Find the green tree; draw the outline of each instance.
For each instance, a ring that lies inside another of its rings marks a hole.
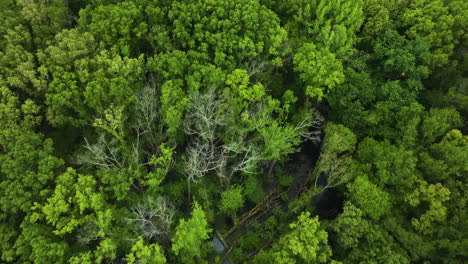
[[[145,50],[144,43],[139,41],[146,35],[148,26],[145,22],[143,7],[138,5],[133,1],[124,1],[120,3],[108,5],[98,5],[95,9],[89,8],[80,10],[79,26],[94,35],[97,39],[102,41],[109,47],[117,47],[121,54],[125,56],[130,56],[139,53],[139,49]]]
[[[428,48],[427,43],[420,39],[412,40],[406,40],[403,36],[399,35],[397,31],[389,29],[381,33],[381,35],[373,41],[373,52],[369,62],[379,72],[375,73],[381,76],[383,71],[385,73],[384,77],[389,80],[398,80],[412,91],[422,90],[423,88],[422,80],[428,77],[429,73],[429,68],[428,66],[430,54]]]
[[[377,220],[383,215],[389,213],[391,206],[391,196],[380,188],[368,180],[367,176],[358,176],[352,183],[347,185],[350,198],[353,202],[357,205],[370,217],[375,220]]]
[[[298,43],[306,42],[310,39],[314,39],[317,45],[327,47],[334,53],[344,55],[349,53],[356,38],[355,34],[359,29],[364,20],[362,8],[365,1],[356,1],[352,3],[342,0],[333,2],[320,0],[309,1],[299,0],[300,1],[293,0],[289,1],[270,1],[269,6],[279,14],[286,28],[293,39],[298,39]]]
[[[306,43],[294,54],[294,63],[295,65],[294,70],[299,73],[300,78],[306,86],[305,94],[312,98],[316,98],[320,101],[325,95],[327,91],[333,89],[344,81],[343,67],[341,62],[337,60],[335,54],[331,53],[327,48],[319,48],[312,43]]]
[[[435,108],[431,108],[424,118],[421,126],[422,136],[430,142],[434,142],[440,137],[444,135],[448,130],[460,127],[463,123],[461,118],[459,114],[455,109],[451,108],[445,108],[441,109]]]
[[[343,213],[338,216],[330,225],[330,229],[337,233],[337,241],[342,248],[348,249],[357,248],[359,244],[360,239],[365,235],[369,228],[369,223],[364,217],[364,212],[355,206],[350,202],[346,202],[343,209]]]
[[[357,156],[360,163],[361,163],[360,167],[369,175],[370,179],[380,186],[382,187],[386,185],[399,185],[407,188],[413,185],[418,178],[416,170],[417,159],[412,150],[406,150],[401,146],[396,146],[387,141],[377,141],[371,138],[365,138],[359,145]]]
[[[61,240],[51,232],[51,229],[46,226],[38,224],[31,224],[23,221],[22,226],[22,232],[15,243],[15,253],[19,262],[25,263],[29,262],[41,264],[51,263],[49,262],[63,263],[70,249],[68,244],[65,241]]]
[[[221,203],[220,207],[221,211],[230,216],[234,216],[239,209],[243,207],[245,200],[244,193],[244,189],[242,186],[238,185],[235,185],[231,186],[226,190],[221,193]]]
[[[317,183],[323,173],[327,178],[327,182],[325,186],[321,186],[325,189],[335,187],[350,180],[352,176],[351,169],[351,160],[350,155],[355,149],[356,141],[356,137],[351,130],[344,126],[338,124],[328,123],[325,129],[325,136],[323,144],[323,149],[319,159],[312,172],[311,175],[315,182],[315,188],[319,187]]]
[[[204,212],[200,205],[196,202],[194,202],[192,216],[189,220],[181,219],[178,226],[176,228],[176,232],[173,238],[172,250],[177,257],[184,263],[192,263],[200,261],[206,256],[207,250],[207,246],[205,242],[209,237],[210,229]]]
[[[423,201],[429,203],[429,209],[424,212],[419,218],[414,218],[410,221],[415,229],[424,234],[429,234],[435,231],[434,228],[434,222],[441,222],[445,221],[447,213],[447,208],[442,204],[450,199],[450,191],[444,187],[440,183],[434,184],[429,184],[424,181],[420,181],[419,187],[405,197],[406,201],[413,207],[420,205]]]
[[[56,35],[54,44],[49,46],[40,56],[41,60],[47,67],[53,78],[48,87],[46,102],[48,106],[48,120],[55,125],[61,125],[70,124],[76,126],[92,123],[97,115],[105,115],[105,111],[113,106],[125,107],[135,100],[135,92],[143,87],[143,55],[136,59],[119,56],[115,50],[99,50],[93,36],[89,33],[81,33],[75,29],[71,29]]]
[[[48,188],[55,178],[56,174],[61,166],[63,165],[63,161],[53,155],[53,142],[49,139],[44,139],[42,135],[28,131],[18,129],[9,139],[7,143],[2,146],[2,153],[0,153],[0,174],[1,178],[0,187],[0,196],[2,212],[13,214],[21,212],[29,212],[33,202],[43,201],[46,197],[48,193]]]
[[[18,15],[21,15],[24,20],[28,22],[32,30],[33,41],[38,47],[45,48],[48,40],[52,39],[55,34],[69,25],[70,20],[69,19],[70,14],[66,2],[58,0],[18,0],[17,5],[20,9]]]
[[[441,67],[448,64],[449,58],[453,53],[454,47],[457,41],[454,37],[453,26],[454,28],[455,18],[449,11],[449,9],[445,2],[441,0],[434,1],[422,0],[411,0],[401,16],[402,27],[408,28],[405,33],[408,37],[413,39],[422,38],[430,45],[431,55],[430,65],[432,68]]]
[[[423,169],[430,168],[434,165],[438,163],[442,163],[443,171],[436,170],[440,174],[434,176],[439,176],[442,178],[449,176],[462,177],[466,176],[467,174],[466,160],[464,158],[468,152],[468,144],[467,135],[463,135],[460,130],[454,129],[448,132],[439,143],[433,144],[429,149],[430,156],[433,158],[429,161],[435,161],[431,164],[424,163],[428,165],[423,167]]]
[[[42,68],[37,69],[36,62],[36,58],[34,54],[32,39],[31,35],[25,26],[21,25],[19,25],[7,30],[4,38],[6,45],[4,49],[0,49],[0,80],[2,80],[10,87],[26,93],[32,97],[39,97],[44,94],[47,83],[46,80],[46,74]]]
[[[261,252],[255,259],[257,263],[324,263],[330,260],[332,253],[327,244],[328,234],[320,228],[320,224],[317,217],[311,218],[309,212],[301,213],[296,222],[289,224],[290,232],[279,238],[279,240],[274,244],[270,250]]]
[[[147,264],[156,263],[161,264],[166,263],[166,259],[162,252],[161,247],[157,244],[145,245],[143,239],[140,237],[135,243],[132,247],[132,252],[127,255],[127,261],[130,263],[138,263]]]

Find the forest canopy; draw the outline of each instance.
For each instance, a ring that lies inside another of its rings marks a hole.
[[[189,263],[350,263],[387,264],[402,263],[466,263],[468,253],[468,0],[171,0],[0,0],[0,263]]]

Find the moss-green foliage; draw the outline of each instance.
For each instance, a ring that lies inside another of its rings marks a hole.
[[[244,194],[244,188],[241,186],[230,186],[227,190],[222,192],[221,195],[221,202],[220,207],[221,211],[228,215],[235,215],[237,211],[238,210],[242,207],[245,201]]]
[[[262,182],[256,177],[252,175],[248,175],[244,183],[244,190],[245,196],[253,202],[258,203],[264,198],[265,194],[265,193],[263,189]]]
[[[468,2],[464,0],[198,0],[0,0],[0,263],[219,263],[222,259],[231,263],[464,263],[468,256],[468,145],[466,118],[468,111]],[[217,236],[227,248],[221,253],[213,252],[210,240]]]

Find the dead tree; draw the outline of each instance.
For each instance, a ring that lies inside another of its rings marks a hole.
[[[91,145],[85,137],[85,146],[86,152],[81,154],[76,157],[76,162],[86,167],[92,167],[110,169],[121,169],[125,168],[126,164],[125,160],[121,157],[120,152],[118,145],[119,143],[114,140],[107,140],[104,135],[100,135],[96,143]]]
[[[172,205],[163,197],[148,197],[143,200],[138,202],[135,206],[130,209],[133,216],[132,218],[127,218],[126,220],[131,223],[136,224],[139,233],[148,239],[159,238],[169,238],[169,234],[174,220],[175,211]]]

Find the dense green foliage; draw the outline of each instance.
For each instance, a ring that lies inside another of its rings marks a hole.
[[[198,0],[0,0],[0,263],[202,263],[246,263],[464,263],[468,258],[468,93],[468,2],[464,0]]]

